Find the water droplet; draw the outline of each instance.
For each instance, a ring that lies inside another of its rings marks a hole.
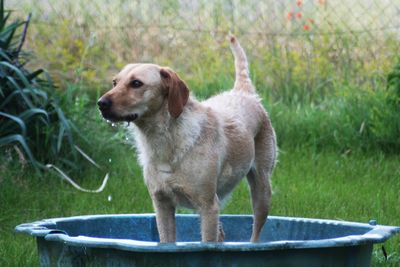
[[[116,127],[116,124],[115,123],[111,123],[112,128],[113,127]]]
[[[127,137],[124,139],[127,141],[129,141],[129,138]]]
[[[110,194],[108,197],[108,201],[111,202],[112,200],[112,196]]]
[[[112,160],[112,159],[110,157],[108,160],[110,164]]]

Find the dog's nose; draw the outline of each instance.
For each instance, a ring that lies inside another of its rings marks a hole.
[[[102,97],[102,99],[101,97],[97,103],[100,109],[103,110],[109,109],[111,107],[112,103],[111,99],[110,99],[106,97]]]

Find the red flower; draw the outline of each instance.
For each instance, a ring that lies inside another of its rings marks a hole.
[[[310,26],[306,24],[303,26],[304,31],[309,31],[310,30]]]
[[[302,0],[297,0],[296,3],[298,7],[301,7],[302,5]]]
[[[296,14],[296,17],[299,19],[303,18],[302,17],[302,13],[300,12]]]
[[[293,12],[288,12],[287,17],[288,20],[292,20],[294,16]]]
[[[314,19],[310,19],[312,18],[308,19],[308,21],[311,23],[309,24],[314,24],[315,23]]]

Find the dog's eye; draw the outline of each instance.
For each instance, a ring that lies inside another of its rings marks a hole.
[[[117,85],[117,81],[115,80],[113,80],[112,83],[114,87]]]
[[[142,86],[144,84],[140,81],[138,80],[134,80],[130,82],[131,87],[134,88],[138,88]]]

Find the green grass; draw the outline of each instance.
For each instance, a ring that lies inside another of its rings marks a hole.
[[[273,196],[272,215],[324,218],[365,222],[375,218],[379,224],[400,225],[400,197],[398,193],[400,188],[400,156],[394,155],[353,153],[349,155],[343,155],[333,152],[317,152],[312,148],[302,148],[295,149],[287,148],[281,150],[278,164],[273,177]],[[107,186],[103,192],[98,194],[80,193],[51,173],[41,178],[29,173],[30,169],[22,170],[12,165],[7,168],[0,177],[0,266],[35,266],[39,263],[33,238],[13,233],[13,229],[17,224],[45,218],[90,214],[134,213],[153,212],[151,202],[142,179],[141,169],[137,166],[132,148],[113,141],[114,151],[105,157],[113,159],[106,169],[111,172],[111,177]],[[242,182],[227,202],[222,213],[251,213],[251,208],[248,189],[246,183]],[[400,239],[398,235],[385,244],[390,259],[386,263],[378,245],[373,255],[374,266],[400,266]],[[101,184],[102,172],[91,169],[85,171],[79,180],[85,187],[94,188]],[[108,131],[111,137],[113,131]],[[111,195],[112,201],[108,200]]]

